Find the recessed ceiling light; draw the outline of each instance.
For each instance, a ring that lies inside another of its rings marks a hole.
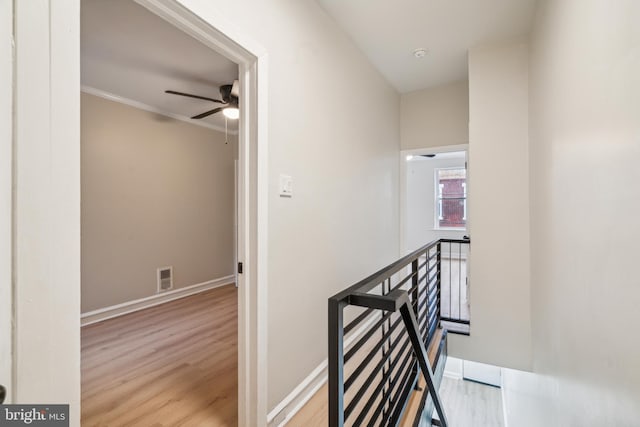
[[[426,56],[428,52],[428,50],[424,48],[418,48],[413,51],[414,58],[422,58]]]

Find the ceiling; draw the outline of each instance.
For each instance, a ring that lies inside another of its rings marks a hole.
[[[467,53],[470,48],[481,44],[527,34],[530,29],[536,0],[320,0],[316,1],[334,18],[391,84],[400,92],[404,93],[466,78],[467,74]],[[416,48],[425,48],[429,51],[425,57],[418,59],[412,54]]]
[[[220,105],[212,102],[163,93],[167,89],[220,99],[219,86],[231,83],[238,77],[238,66],[131,0],[81,0],[81,83],[90,93],[103,92],[142,104],[169,115],[190,117]],[[224,128],[224,114],[218,113],[204,119],[192,121]],[[237,121],[229,120],[230,130],[237,129]]]

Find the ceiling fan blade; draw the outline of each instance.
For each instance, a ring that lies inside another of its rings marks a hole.
[[[239,82],[238,80],[234,80],[231,91],[231,95],[232,95],[237,98],[239,97]]]
[[[228,107],[224,106],[226,107],[219,107],[208,111],[197,115],[190,118],[195,119],[200,119],[204,118],[221,111]]]
[[[199,99],[206,100],[218,103],[224,103],[223,101],[211,98],[185,93],[170,90],[166,90],[165,93],[177,95],[194,98]]]

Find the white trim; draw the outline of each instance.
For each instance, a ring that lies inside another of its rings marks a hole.
[[[145,309],[199,293],[235,283],[235,275],[230,275],[221,278],[210,280],[205,282],[160,293],[146,297],[95,310],[81,314],[81,326],[85,326]]]
[[[267,417],[267,423],[268,427],[283,427],[300,411],[327,381],[328,377],[328,360],[326,359],[317,367],[288,395],[270,411]],[[347,349],[370,328],[373,323],[378,320],[377,314],[371,316],[364,324],[350,334],[344,340],[345,349]]]
[[[468,143],[463,144],[450,145],[435,147],[431,147],[415,149],[403,150],[401,151],[402,159],[406,159],[406,155],[420,156],[418,155],[435,154],[453,152],[464,151],[468,151],[469,147]]]
[[[328,361],[325,359],[320,365],[313,370],[309,376],[308,376],[268,414],[267,421],[269,427],[281,427],[286,425],[293,417],[318,391],[327,381],[328,377]]]
[[[86,85],[81,85],[81,92],[82,92],[125,105],[157,114],[198,126],[207,128],[224,133],[226,128],[199,120],[194,120],[186,116],[176,114],[165,111],[141,102],[137,101]],[[232,130],[227,132],[233,135],[238,135],[238,130]]]
[[[406,218],[407,212],[406,208],[407,200],[407,155],[412,155],[416,156],[426,154],[435,154],[447,152],[465,151],[465,160],[468,154],[469,144],[463,144],[443,146],[427,148],[403,150],[400,151],[400,202],[400,241],[400,256],[406,254],[408,250],[406,237],[407,227]],[[466,227],[464,230],[460,229],[450,230],[453,231],[467,231]],[[468,180],[468,171],[467,173],[467,182]],[[447,231],[445,230],[437,230],[440,231]]]
[[[501,368],[501,391],[502,405],[503,413],[504,427],[508,427],[508,417],[507,413],[506,396],[506,388],[504,382],[504,368]]]
[[[238,425],[262,427],[267,424],[267,350],[268,234],[268,109],[268,64],[267,53],[261,46],[239,31],[231,22],[232,17],[220,12],[209,2],[202,2],[182,0],[134,0],[168,22],[239,65],[240,97],[238,195],[238,261],[244,264],[244,272],[238,276]]]
[[[463,375],[462,371],[463,367],[463,360],[458,358],[450,357],[452,356],[447,356],[447,359],[444,370],[443,375],[444,376],[451,379],[461,380],[463,379]],[[457,369],[451,369],[455,363]]]
[[[13,1],[2,1],[0,5],[0,236],[0,302],[0,329],[2,333],[0,337],[0,384],[5,385],[7,390],[6,403],[13,403],[12,393],[14,388],[13,373],[13,338],[14,334],[13,309],[13,261],[12,257],[13,243],[13,159],[14,155],[13,144],[13,120],[14,80],[13,69],[14,65],[13,26]]]

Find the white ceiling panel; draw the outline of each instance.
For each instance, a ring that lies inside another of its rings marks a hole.
[[[392,85],[402,93],[413,91],[465,78],[467,74],[467,53],[470,48],[485,43],[520,36],[529,32],[534,12],[535,0],[320,0],[316,1],[335,19]],[[428,48],[428,54],[420,59],[414,58],[413,51],[418,48]]]

